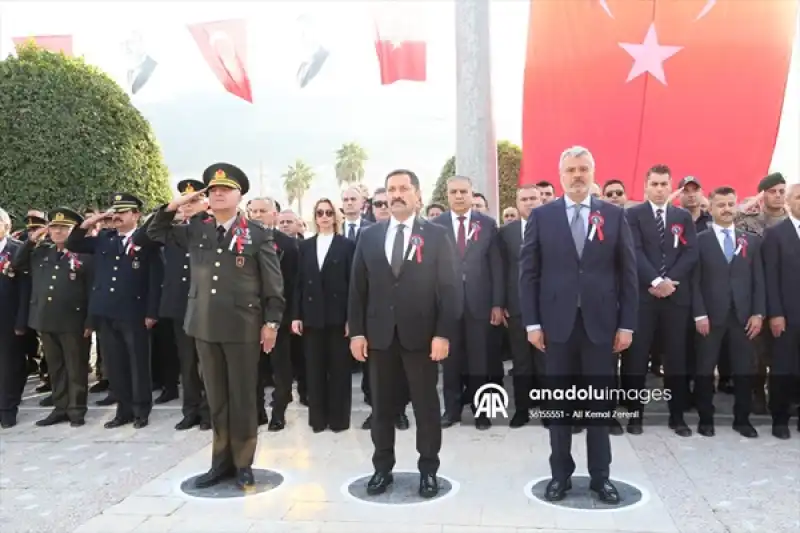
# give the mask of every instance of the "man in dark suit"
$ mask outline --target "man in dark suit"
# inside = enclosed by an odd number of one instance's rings
[[[644,390],[649,355],[655,334],[660,333],[663,340],[664,387],[672,393],[669,402],[669,426],[678,436],[689,437],[691,432],[684,419],[684,411],[687,406],[688,394],[686,348],[687,325],[691,311],[691,276],[698,259],[697,238],[694,222],[689,212],[668,204],[672,186],[670,169],[664,165],[655,165],[646,174],[645,193],[647,199],[644,203],[628,208],[626,212],[636,250],[640,302],[637,333],[628,354],[622,358],[621,374],[623,388],[630,390]],[[627,405],[628,410],[639,414],[630,419],[627,429],[630,434],[641,434],[644,404],[635,400]]]
[[[197,426],[202,430],[209,430],[211,426],[209,410],[200,373],[199,360],[194,339],[187,335],[183,327],[188,301],[188,295],[191,281],[190,254],[184,249],[169,241],[162,249],[162,258],[164,262],[164,273],[159,310],[159,322],[163,327],[170,328],[176,348],[183,394],[182,399],[182,419],[176,424],[175,429],[181,431]],[[181,220],[176,224],[187,224],[191,217],[207,209],[207,198],[203,195],[196,195],[192,201],[182,206],[180,212]],[[179,182],[177,188],[181,195],[193,194],[204,188],[204,184],[197,180],[187,179]],[[148,237],[146,228],[142,231],[137,231],[134,235],[134,245],[147,246],[154,242]],[[163,354],[174,358],[176,354]],[[147,223],[152,222],[152,216]]]
[[[590,196],[590,188],[594,181],[595,164],[591,153],[583,147],[574,147],[565,151],[560,157],[560,170],[565,196],[531,211],[520,255],[520,304],[529,342],[545,354],[546,383],[551,390],[564,390],[574,386],[596,390],[615,387],[615,354],[623,351],[631,343],[638,303],[636,261],[632,238],[622,209]],[[588,409],[586,413],[602,413],[601,418],[585,417],[579,422],[587,428],[588,469],[591,477],[590,487],[604,503],[619,503],[619,494],[609,479],[611,458],[609,434],[609,417],[614,407],[611,398],[595,398],[580,406]],[[556,415],[548,422],[551,450],[550,463],[552,478],[546,488],[545,498],[551,501],[561,500],[571,488],[571,476],[576,466],[571,454],[573,404],[556,400],[548,409]]]
[[[755,356],[753,340],[760,332],[766,311],[766,299],[764,273],[761,251],[761,240],[758,236],[735,230],[734,219],[737,209],[737,194],[731,187],[719,187],[709,195],[710,211],[713,221],[708,229],[698,234],[699,261],[693,272],[692,308],[695,326],[698,333],[695,390],[699,419],[698,434],[711,437],[715,434],[713,415],[714,369],[718,364],[723,342],[727,338],[733,373],[735,399],[733,428],[744,437],[752,438],[758,435],[750,420],[753,380],[755,372]]]
[[[50,225],[28,232],[28,239],[17,252],[12,261],[12,269],[31,273],[32,289],[29,312],[29,326],[40,334],[53,388],[53,411],[44,419],[37,421],[37,426],[48,426],[69,421],[73,427],[84,426],[87,398],[89,362],[86,356],[86,340],[91,334],[88,316],[88,303],[92,280],[90,256],[76,254],[66,249],[65,245],[70,232],[75,225],[82,223],[83,217],[70,209],[60,208],[49,213]]]
[[[510,427],[514,428],[526,425],[530,420],[530,410],[533,405],[530,394],[536,383],[536,376],[543,374],[544,356],[528,342],[519,299],[519,258],[525,230],[532,210],[540,204],[540,194],[536,185],[524,185],[517,190],[515,206],[521,218],[508,223],[499,230],[498,242],[503,259],[506,290],[505,299],[504,322],[507,329],[509,342],[513,360],[513,381],[515,412],[510,421]]]
[[[66,247],[74,253],[93,254],[94,270],[93,286],[89,306],[89,314],[97,316],[111,391],[117,400],[116,416],[104,425],[111,429],[131,423],[138,429],[148,425],[153,402],[152,392],[150,344],[150,331],[157,322],[163,266],[156,246],[140,247],[134,244],[133,235],[136,230],[143,204],[141,200],[130,194],[119,193],[114,196],[111,210],[86,219],[70,233]],[[111,217],[115,229],[102,230],[94,238],[86,233],[102,219]]]
[[[26,363],[23,351],[22,338],[27,329],[30,288],[30,278],[23,272],[18,272],[13,269],[11,263],[13,258],[22,244],[18,241],[10,237],[11,219],[7,212],[0,207],[0,302],[4,302],[0,307],[0,428],[9,428],[16,425],[18,408],[27,377]]]
[[[392,217],[389,221],[378,223],[365,230],[357,245],[350,284],[348,319],[352,355],[359,361],[370,360],[369,370],[373,396],[371,434],[375,450],[373,456],[374,473],[367,485],[368,495],[384,493],[393,481],[395,431],[394,422],[409,390],[417,424],[417,448],[420,453],[418,465],[420,472],[419,494],[426,499],[436,496],[439,490],[437,478],[441,440],[441,427],[439,423],[438,362],[448,357],[450,341],[455,335],[462,294],[457,272],[455,252],[446,231],[415,216],[415,208],[420,199],[419,179],[412,171],[396,169],[386,177],[386,188],[391,201]]]
[[[767,293],[767,314],[771,333],[773,337],[772,360],[769,377],[770,409],[772,416],[772,435],[780,439],[791,438],[788,426],[791,415],[790,408],[800,367],[800,184],[794,184],[788,187],[786,202],[789,213],[786,219],[766,230],[762,249],[764,258]],[[798,413],[798,431],[800,431],[800,413]]]
[[[186,334],[195,339],[210,411],[213,434],[212,463],[210,470],[195,480],[197,488],[207,488],[233,476],[242,489],[253,487],[255,482],[251,468],[257,444],[258,420],[255,392],[258,380],[258,363],[262,350],[270,354],[275,344],[285,305],[279,262],[270,230],[238,213],[238,206],[249,187],[247,176],[238,167],[225,163],[217,163],[208,167],[203,174],[204,189],[178,197],[157,212],[147,229],[149,238],[162,243],[172,242],[190,252],[191,283],[184,327]],[[173,225],[176,210],[207,192],[213,216],[203,211],[191,218],[188,224]]]
[[[442,426],[446,428],[460,422],[464,403],[472,404],[477,389],[487,382],[489,369],[487,352],[489,328],[503,323],[504,301],[503,265],[497,240],[497,225],[493,219],[472,209],[473,195],[472,182],[468,177],[454,176],[447,181],[447,192],[450,209],[432,221],[446,228],[446,233],[456,248],[461,281],[464,295],[463,307],[460,311],[459,331],[452,340],[451,355],[443,364],[444,375],[443,392],[445,407],[441,420]],[[491,426],[490,419],[481,413],[474,421],[476,428],[483,430]]]

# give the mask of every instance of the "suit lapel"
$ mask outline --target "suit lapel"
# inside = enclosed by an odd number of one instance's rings
[[[522,244],[522,226],[523,222],[521,219],[511,223],[506,232],[511,234],[508,235],[510,252],[511,256],[516,261],[519,257],[520,248]]]
[[[323,260],[323,262],[319,269],[320,272],[325,269],[330,262],[331,258],[334,254],[338,253],[338,249],[339,243],[336,235],[334,235],[331,242],[330,246]],[[316,241],[314,245],[316,250]]]
[[[411,243],[417,235],[422,241],[424,250],[424,240],[425,242],[424,228],[425,224],[421,222],[419,217],[415,217],[409,238],[409,243],[405,250],[403,257],[403,260],[399,274],[397,277],[399,279],[406,270],[408,263],[414,262],[416,261],[412,258],[411,262],[406,260],[409,256],[414,245]]]

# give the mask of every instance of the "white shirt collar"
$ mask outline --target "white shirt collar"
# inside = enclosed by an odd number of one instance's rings
[[[735,227],[732,223],[728,228],[722,226],[712,222],[712,226],[715,232],[719,234],[722,234],[724,230],[729,230],[732,236],[735,234]]]
[[[651,201],[648,200],[648,204],[649,203],[654,214],[656,214],[657,210],[662,210],[662,213],[666,213],[667,208],[667,204],[665,204],[661,206],[657,205]]]
[[[591,209],[591,195],[587,195],[579,204],[590,209]],[[577,204],[567,196],[565,194],[564,199],[566,206],[568,209]]]
[[[355,226],[355,229],[359,229],[362,221],[362,217],[360,217],[356,219],[351,221],[352,220],[345,219],[344,224],[345,228],[349,229],[351,225],[352,226]]]
[[[453,211],[451,211],[452,220],[454,223],[458,223],[459,216],[464,216],[465,218],[465,222],[469,222],[471,220],[472,210],[470,209],[467,211],[462,215],[458,215]]]
[[[795,218],[791,213],[788,217],[791,220],[792,224],[796,231],[800,232],[800,219]]]
[[[406,229],[410,229],[414,226],[416,215],[412,214],[406,221],[402,222]],[[388,229],[393,231],[401,222],[397,220],[393,215],[390,219]]]

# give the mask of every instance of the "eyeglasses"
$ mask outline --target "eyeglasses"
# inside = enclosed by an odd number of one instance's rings
[[[373,206],[379,208],[383,208],[388,207],[388,202],[384,201],[374,201],[373,204]]]
[[[325,216],[328,217],[333,217],[336,213],[332,210],[324,210],[320,209],[316,211],[316,216],[319,217]]]
[[[608,198],[617,197],[621,197],[625,194],[624,191],[616,190],[606,191],[605,196]]]

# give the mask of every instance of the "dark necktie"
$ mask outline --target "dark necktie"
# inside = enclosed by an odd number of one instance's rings
[[[224,240],[226,232],[226,230],[224,226],[220,225],[221,226],[217,226],[217,242],[221,244]]]
[[[349,226],[347,238],[352,241],[355,241],[356,239],[355,224],[350,222]]]
[[[402,268],[404,251],[404,224],[399,224],[397,227],[391,255],[391,267],[395,277],[398,277]]]
[[[465,224],[466,216],[458,216],[459,225],[457,235],[457,245],[460,255],[464,256],[466,249],[466,231]]]
[[[660,240],[661,259],[661,263],[659,269],[659,277],[665,277],[667,269],[666,270],[665,254],[664,250],[665,242],[665,226],[663,214],[664,214],[664,209],[656,209],[656,222]]]

